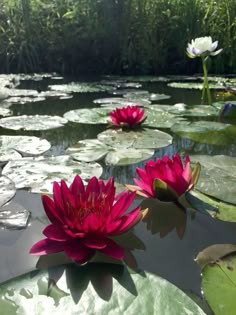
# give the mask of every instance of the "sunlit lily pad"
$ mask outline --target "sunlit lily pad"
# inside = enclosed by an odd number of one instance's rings
[[[146,108],[145,111],[145,115],[147,118],[144,123],[144,126],[148,126],[158,128],[171,128],[177,122],[183,121],[185,119],[181,117],[180,117],[158,108],[161,108],[161,106],[156,109],[155,106],[152,106],[152,108]]]
[[[10,160],[17,159],[21,158],[22,155],[38,155],[42,154],[48,150],[49,150],[51,146],[49,142],[45,139],[41,139],[37,137],[31,136],[0,136],[0,162],[5,162]]]
[[[71,182],[76,174],[79,174],[83,180],[87,181],[86,180],[93,176],[101,177],[102,172],[102,168],[99,164],[95,163],[91,163],[77,162],[73,160],[70,156],[62,155],[64,156],[47,157],[43,158],[43,157],[34,158],[30,157],[8,162],[8,163],[3,169],[3,175],[8,176],[15,184],[16,188],[29,188],[33,192],[38,192],[51,193],[52,185],[53,181],[58,181],[64,178],[67,182]]]
[[[75,159],[79,161],[83,161],[88,162],[97,161],[105,157],[105,163],[109,165],[124,165],[136,163],[145,160],[149,158],[154,154],[154,150],[146,149],[138,149],[130,147],[126,148],[126,147],[122,148],[117,146],[116,141],[114,141],[113,145],[107,145],[96,139],[89,139],[80,141],[73,146],[67,149],[67,152]]]
[[[172,137],[168,134],[159,130],[153,129],[145,129],[134,131],[122,131],[121,129],[117,130],[109,129],[98,135],[98,140],[108,145],[112,146],[116,146],[116,148],[127,148],[131,147],[139,149],[148,149],[159,148],[167,146],[172,143]]]
[[[150,102],[148,98],[135,97],[131,98],[127,98],[113,97],[114,98],[109,98],[97,99],[93,101],[94,103],[99,104],[103,107],[123,107],[128,105],[132,105],[147,106],[151,104],[151,100]]]
[[[236,308],[236,298],[235,300],[236,292],[236,255],[232,254],[220,259],[218,259],[213,263],[209,264],[203,269],[202,274],[202,286],[205,298],[209,304],[213,311],[215,315],[234,315]]]
[[[25,115],[21,116],[16,116],[8,117],[0,119],[0,127],[8,129],[17,130],[46,130],[61,127],[67,123],[68,121],[64,118],[58,116],[40,115]]]
[[[176,124],[172,126],[171,130],[178,135],[192,140],[197,142],[215,145],[229,145],[235,143],[236,126],[228,124],[218,123],[220,122],[204,121],[196,121],[188,124]]]
[[[1,207],[10,200],[14,197],[16,190],[14,183],[7,177],[5,176],[0,176],[0,207]]]
[[[168,83],[168,87],[169,86],[173,88],[188,89],[197,89],[202,90],[203,86],[203,84],[202,83],[198,83],[194,82],[195,83],[189,82],[170,82],[172,83]],[[209,84],[210,89],[215,89],[219,90],[221,89],[225,89],[223,85],[217,83],[211,82]]]
[[[64,314],[70,312],[70,314],[84,314],[88,315],[101,314],[106,314],[119,315],[123,314],[132,315],[136,314],[163,315],[203,315],[205,314],[200,307],[183,292],[178,288],[166,280],[160,277],[147,272],[139,274],[130,272],[121,266],[117,266],[106,264],[91,264],[81,267],[73,265],[61,266],[50,271],[42,270],[36,274],[30,273],[14,279],[4,284],[0,287],[0,309],[6,314],[13,314],[17,311],[20,315],[35,314]]]
[[[72,83],[57,85],[49,85],[49,87],[51,90],[64,92],[67,93],[88,93],[99,92],[108,91],[112,89],[112,87],[108,85],[103,85],[99,83],[95,82],[90,82],[92,83],[86,82],[88,83],[82,82],[70,82]]]
[[[236,204],[236,157],[232,157],[223,155],[210,156],[200,155],[194,155],[191,157],[191,161],[196,162],[200,162],[201,166],[202,166],[199,180],[196,186],[197,189],[206,194],[229,203]]]
[[[0,209],[0,228],[7,229],[14,229],[14,230],[18,229],[22,229],[26,228],[29,221],[30,216],[30,212],[22,207],[21,205],[14,202],[11,202],[6,205],[5,205],[1,208]]]
[[[2,107],[0,107],[0,116],[7,117],[5,116],[9,116],[13,113],[12,112],[10,109]]]
[[[83,109],[78,109],[69,111],[64,114],[64,118],[70,121],[78,123],[93,124],[107,124],[108,118],[109,109],[101,108],[81,108]]]

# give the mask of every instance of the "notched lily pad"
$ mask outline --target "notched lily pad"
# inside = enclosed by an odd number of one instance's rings
[[[185,138],[188,138],[194,141],[201,143],[216,145],[230,145],[235,143],[236,126],[228,124],[218,123],[220,122],[204,121],[198,121],[187,124],[183,124],[181,123],[173,125],[171,129],[176,134]]]
[[[62,116],[69,121],[77,123],[92,124],[107,124],[108,119],[108,115],[110,111],[109,109],[99,108],[81,108],[83,109],[72,110],[67,112]]]
[[[192,162],[199,162],[202,166],[200,175],[199,180],[196,186],[197,189],[206,194],[229,203],[236,204],[236,167],[235,169],[236,162],[236,157],[232,157],[223,155],[210,156],[200,155],[194,155],[190,157]]]
[[[16,189],[14,184],[8,177],[4,176],[0,176],[0,207],[1,207],[13,198],[16,192]]]
[[[80,141],[73,146],[67,149],[67,153],[71,154],[71,155],[75,160],[88,162],[97,161],[105,157],[105,163],[109,165],[126,165],[136,163],[147,159],[151,157],[154,153],[154,151],[149,149],[135,149],[131,147],[127,148],[117,147],[115,141],[113,145],[107,145],[100,141],[96,139],[89,139]]]
[[[68,121],[64,118],[58,116],[40,115],[25,115],[21,116],[14,116],[0,119],[0,127],[13,130],[45,130],[52,129],[64,126]]]
[[[71,157],[67,155],[62,156],[48,157],[42,157],[34,158],[30,157],[8,162],[2,171],[3,175],[8,176],[15,184],[16,188],[29,188],[32,192],[45,193],[52,193],[52,183],[55,181],[59,181],[63,179],[70,183],[73,179],[76,174],[79,174],[83,180],[87,180],[93,176],[100,177],[102,173],[102,168],[99,164],[95,163],[75,162]]]
[[[112,146],[116,145],[116,148],[127,148],[131,147],[139,149],[154,149],[164,147],[170,145],[172,142],[172,137],[168,134],[159,130],[155,129],[143,129],[135,131],[124,131],[120,129],[118,130],[108,129],[98,135],[98,140],[108,145]]]
[[[0,136],[0,163],[15,159],[19,159],[22,155],[26,156],[27,155],[38,155],[42,154],[48,150],[50,149],[51,145],[46,139],[41,139],[37,137],[31,136]]]
[[[101,83],[95,82],[71,82],[72,83],[57,85],[49,85],[49,87],[51,90],[64,92],[67,93],[88,93],[101,92],[110,91],[112,88],[112,86],[100,84]]]
[[[202,90],[203,86],[203,84],[202,83],[182,82],[170,82],[172,83],[168,83],[167,85],[173,88],[188,89],[197,89]],[[209,84],[210,89],[215,89],[220,90],[225,89],[223,85],[217,83],[211,82]]]

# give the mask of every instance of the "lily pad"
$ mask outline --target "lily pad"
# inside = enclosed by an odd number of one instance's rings
[[[0,227],[4,229],[12,229],[17,230],[26,228],[29,221],[30,216],[30,212],[22,207],[22,206],[14,202],[11,202],[4,206],[0,209]]]
[[[215,315],[234,315],[236,308],[236,298],[235,300],[236,292],[236,255],[234,254],[218,260],[214,263],[208,265],[203,269],[202,274],[202,286],[204,293],[206,299],[213,311]]]
[[[5,116],[9,116],[13,113],[12,112],[10,109],[6,108],[0,106],[0,116],[7,117]]]
[[[72,83],[57,85],[49,85],[49,87],[51,90],[64,92],[67,93],[87,93],[102,92],[109,91],[113,88],[111,86],[107,85],[103,85],[99,83],[95,82],[90,82],[92,83],[86,82],[88,83],[82,82],[70,82]]]
[[[31,136],[0,136],[0,162],[5,162],[10,160],[17,159],[21,158],[22,155],[39,155],[44,153],[45,152],[50,149],[51,145],[46,139],[41,139],[37,137]]]
[[[94,124],[107,124],[108,118],[109,109],[99,108],[81,108],[83,109],[72,110],[67,112],[62,116],[69,121],[76,122],[74,123]]]
[[[98,139],[103,143],[111,146],[115,146],[117,148],[130,148],[130,147],[138,149],[142,148],[143,149],[154,149],[169,146],[172,142],[172,137],[168,134],[159,130],[155,129],[145,129],[134,131],[122,131],[121,129],[117,130],[109,129],[98,135]]]
[[[173,88],[188,89],[195,89],[202,90],[203,86],[203,84],[202,83],[190,82],[172,82],[167,84],[168,86]],[[223,85],[217,83],[211,82],[209,84],[209,88],[211,89],[215,89],[220,90],[225,89]]]
[[[96,139],[85,139],[87,140],[82,140],[73,146],[67,149],[67,153],[71,154],[71,155],[75,160],[89,162],[97,161],[105,157],[105,163],[109,165],[126,165],[140,162],[149,158],[154,154],[154,150],[146,149],[127,148],[117,147],[115,142],[111,145],[107,145],[100,141]]]
[[[144,123],[143,125],[145,126],[159,128],[171,128],[177,122],[185,121],[184,120],[184,118],[176,116],[177,115],[172,114],[167,111],[161,109],[155,108],[155,106],[150,107],[152,108],[146,108],[145,111],[145,116],[147,116],[147,118]],[[158,107],[161,108],[161,107],[162,106]]]
[[[199,162],[202,166],[200,175],[199,180],[196,186],[197,189],[206,194],[229,203],[236,204],[236,167],[235,169],[236,161],[236,157],[232,157],[223,155],[210,156],[200,155],[194,155],[190,157],[192,162]]]
[[[0,207],[1,207],[6,203],[13,198],[16,192],[16,189],[14,184],[8,177],[4,176],[0,176]]]
[[[17,130],[46,130],[61,127],[65,125],[68,121],[64,118],[58,116],[40,115],[25,115],[21,116],[16,116],[8,117],[0,119],[0,127],[8,129]]]
[[[160,315],[158,314],[169,315],[177,314],[186,315],[203,315],[205,314],[200,307],[183,292],[175,286],[166,280],[147,272],[142,274],[136,273],[132,273],[120,266],[116,266],[107,264],[90,264],[82,267],[71,265],[54,268],[53,272],[42,270],[36,274],[30,273],[14,279],[4,284],[0,287],[0,307],[4,314],[10,314],[16,312],[22,315],[33,314],[65,314],[69,309],[71,314],[84,314],[88,315],[101,314],[111,314],[116,315],[124,314],[129,315],[138,314]],[[59,280],[54,280],[54,275],[59,275]]]
[[[6,164],[2,171],[3,175],[8,176],[15,184],[16,188],[29,188],[32,192],[45,193],[52,193],[52,183],[55,181],[59,181],[63,179],[70,183],[73,179],[76,174],[79,174],[83,180],[87,180],[93,176],[100,177],[102,173],[102,168],[99,164],[95,163],[91,163],[77,162],[73,160],[70,156],[64,155],[63,156],[47,157],[41,157],[35,158],[29,157],[18,160],[11,161]]]
[[[235,143],[236,126],[228,124],[218,123],[220,122],[204,121],[196,121],[188,124],[184,123],[183,125],[182,123],[173,125],[171,129],[176,134],[185,138],[188,138],[196,142],[209,144],[216,145],[230,145]]]

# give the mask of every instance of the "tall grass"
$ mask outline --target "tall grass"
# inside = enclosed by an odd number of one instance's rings
[[[2,0],[0,15],[0,72],[9,72],[57,71],[63,73],[77,74],[86,72],[109,73],[154,73],[158,74],[167,73],[191,73],[200,71],[201,66],[199,60],[189,61],[185,53],[187,42],[196,37],[210,35],[219,41],[219,46],[224,48],[224,52],[216,58],[212,58],[210,73],[232,73],[236,71],[236,0],[78,0]]]

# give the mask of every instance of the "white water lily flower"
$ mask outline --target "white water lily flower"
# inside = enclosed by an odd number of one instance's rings
[[[188,43],[187,51],[187,55],[191,58],[199,57],[204,56],[215,56],[219,54],[223,49],[220,49],[216,51],[214,50],[216,49],[218,45],[218,41],[212,42],[212,38],[210,36],[208,37],[202,37],[196,38],[196,39],[191,41],[191,43]]]

